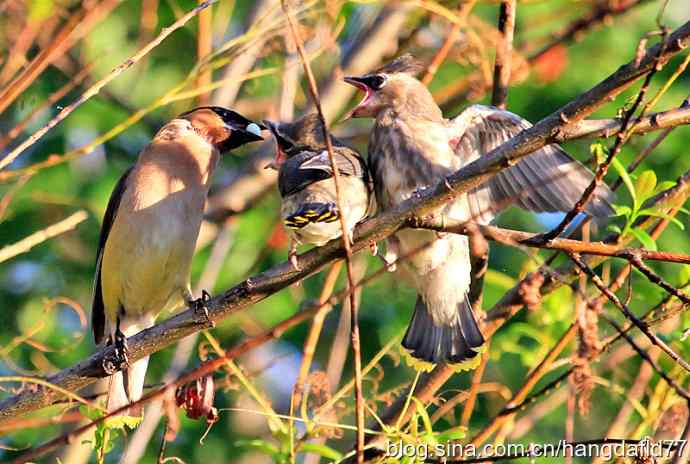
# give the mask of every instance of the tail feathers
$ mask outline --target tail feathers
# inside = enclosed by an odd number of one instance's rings
[[[110,412],[117,410],[133,402],[138,400],[142,397],[146,371],[148,365],[149,357],[145,357],[133,363],[125,369],[111,376],[110,381],[106,407],[107,411]],[[124,410],[117,414],[119,416],[142,416],[142,409],[138,405]]]
[[[298,210],[284,219],[284,223],[286,227],[296,229],[302,228],[311,223],[325,222],[330,223],[339,219],[339,215],[337,207],[334,203],[306,203],[301,205]]]
[[[427,307],[422,298],[418,296],[413,317],[402,343],[403,347],[410,351],[412,365],[423,370],[428,370],[436,364],[441,363],[449,364],[456,370],[466,370],[475,368],[478,364],[480,359],[478,355],[482,350],[484,343],[484,338],[480,331],[467,298],[458,304],[457,316],[451,324],[445,325],[437,325],[431,316]]]

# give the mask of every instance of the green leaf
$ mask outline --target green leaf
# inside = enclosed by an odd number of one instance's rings
[[[685,230],[684,224],[676,218],[662,211],[657,210],[653,208],[645,208],[647,209],[640,210],[638,214],[640,216],[647,216],[663,218],[676,225],[682,230]]]
[[[616,215],[617,216],[622,216],[629,217],[632,213],[632,211],[630,207],[623,205],[613,205]]]
[[[681,267],[679,274],[679,281],[683,284],[689,281],[690,281],[690,265],[686,264]]]
[[[657,178],[655,172],[651,170],[646,170],[640,174],[635,183],[635,189],[638,200],[640,204],[642,203],[653,195],[657,182]]]
[[[81,404],[79,407],[79,412],[84,416],[93,421],[97,420],[104,415],[103,411]]]
[[[413,396],[412,395],[411,399],[415,402],[416,406],[416,410],[417,414],[421,417],[425,430],[426,434],[433,434],[433,429],[432,425],[431,420],[426,409],[426,408],[422,402]]]
[[[311,453],[316,454],[325,458],[333,460],[338,460],[342,459],[342,453],[327,446],[315,443],[305,443],[300,446],[300,452],[307,453]]]
[[[607,226],[607,230],[618,234],[620,235],[621,233],[621,229],[619,226],[612,224],[611,224]]]
[[[628,190],[633,200],[634,208],[632,209],[636,210],[638,209],[637,204],[637,198],[634,185],[626,169],[618,159],[614,158],[611,165],[616,171],[621,178],[623,182]]]
[[[676,186],[677,185],[677,181],[672,181],[666,180],[668,181],[663,181],[657,184],[656,188],[654,190],[653,194],[655,195],[670,189]]]
[[[438,434],[437,439],[439,443],[445,443],[451,441],[458,440],[462,439],[466,437],[467,428],[463,426],[457,426],[459,427],[454,427],[442,432],[442,433]]]
[[[631,232],[635,237],[645,248],[653,251],[657,251],[656,243],[652,237],[644,230],[640,229],[631,229]]]
[[[113,416],[106,419],[106,424],[107,428],[112,429],[122,429],[126,427],[130,429],[134,429],[140,424],[144,417],[138,416]]]
[[[492,269],[487,269],[485,276],[485,283],[496,286],[502,289],[507,290],[511,288],[516,284],[516,280],[512,277],[500,271]]]
[[[236,447],[248,450],[252,450],[260,452],[274,457],[275,458],[280,458],[281,454],[280,450],[274,445],[258,438],[253,440],[239,440],[234,443]]]
[[[590,152],[595,158],[598,164],[602,164],[607,158],[608,148],[601,142],[596,142],[590,145]]]

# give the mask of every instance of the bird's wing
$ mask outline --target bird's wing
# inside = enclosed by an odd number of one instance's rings
[[[368,171],[365,163],[362,157],[352,150],[346,147],[334,147],[334,152],[336,164],[338,168],[339,173],[346,176],[360,177],[364,179],[368,179]],[[312,157],[301,164],[300,169],[303,170],[312,170],[310,169],[322,170],[332,175],[333,173],[329,155],[327,150],[324,150],[316,156]]]
[[[557,145],[551,144],[521,159],[518,163],[501,171],[485,183],[471,191],[468,195],[472,217],[483,223],[489,223],[495,214],[515,201],[522,208],[536,212],[570,211],[593,179],[593,173]],[[456,144],[455,153],[461,157],[461,164],[465,165],[488,153],[531,125],[528,121],[510,112],[482,105],[472,105],[452,121]],[[600,185],[584,210],[588,214],[595,217],[603,217],[613,214],[611,203],[614,198],[613,192],[605,185]]]
[[[283,197],[296,193],[300,191],[313,183],[332,177],[333,172],[328,153],[325,149],[319,152],[305,149],[304,151],[290,158],[281,166],[278,181],[279,189]],[[336,147],[334,153],[339,173],[344,176],[352,176],[361,178],[369,186],[369,174],[364,161],[356,152],[345,147]]]
[[[102,259],[107,239],[117,213],[121,199],[126,189],[127,179],[133,168],[132,166],[121,176],[114,189],[109,200],[101,228],[100,233],[97,255],[96,270],[93,286],[92,321],[92,328],[96,344],[102,343],[105,335],[105,309],[103,299],[101,281],[101,273]]]

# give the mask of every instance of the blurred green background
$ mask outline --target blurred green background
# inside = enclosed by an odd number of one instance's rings
[[[89,218],[72,230],[0,264],[0,375],[46,375],[74,364],[95,350],[89,328],[78,314],[89,316],[92,278],[100,223],[111,191],[120,175],[135,161],[138,153],[164,122],[197,104],[190,98],[159,106],[120,134],[73,161],[46,168],[26,178],[5,179],[0,185],[0,202],[9,201],[0,221],[0,247],[7,246],[84,208]],[[550,36],[606,1],[518,1],[514,73],[520,75],[509,91],[508,108],[532,121],[540,120],[634,58],[639,39],[658,28],[655,21],[662,1],[648,1],[581,34],[575,43],[562,44],[533,64],[524,60],[551,40]],[[88,64],[94,64],[88,78],[32,121],[19,137],[0,153],[1,157],[107,73],[196,3],[189,0],[123,1],[102,19],[55,64],[47,68],[0,117],[0,134],[7,132]],[[72,114],[10,166],[14,171],[83,146],[126,120],[135,110],[146,108],[187,77],[197,62],[198,22],[195,18]],[[574,319],[574,293],[567,286],[549,295],[538,312],[522,312],[493,336],[484,381],[498,387],[480,396],[469,427],[472,435],[504,405],[506,388],[513,392]],[[250,275],[286,260],[287,250],[278,220],[279,198],[273,185],[244,212],[234,216],[222,233],[230,236],[230,247],[210,293],[219,293]],[[190,462],[272,462],[274,458],[241,441],[258,439],[281,446],[271,435],[263,416],[247,412],[220,411],[220,420],[200,443],[206,424],[184,418],[177,439],[167,444],[166,454]],[[385,5],[375,1],[301,3],[308,11],[300,18],[309,48],[316,51],[312,64],[323,89],[332,69],[358,42]],[[415,293],[387,273],[362,289],[360,320],[364,364],[408,325]],[[303,324],[239,360],[251,380],[268,397],[278,413],[286,413],[308,325]],[[481,2],[473,8],[468,34],[465,27],[430,86],[437,96],[487,65],[492,73],[493,49],[491,34],[498,14],[497,2]],[[282,26],[266,33],[253,69],[272,69],[271,74],[244,82],[231,106],[251,118],[279,117],[283,74],[288,63],[288,31]],[[575,440],[603,437],[641,366],[638,357],[628,357],[612,365],[606,354],[593,366],[597,380],[588,416],[575,413]],[[324,277],[320,274],[271,297],[220,324],[212,332],[226,349],[257,329],[269,327],[297,312],[303,302],[318,297]],[[450,26],[445,17],[429,12],[427,1],[386,5],[390,8],[406,8],[406,20],[392,43],[380,43],[385,59],[408,50],[427,63],[443,42]],[[48,20],[62,22],[82,6],[74,1],[32,0],[4,7],[0,14],[0,58],[7,59],[29,20],[43,28]],[[549,253],[532,256],[517,249],[493,244],[483,306],[488,308]],[[257,2],[265,11],[255,12],[253,2],[222,0],[213,7],[213,50],[245,32],[252,18],[279,8],[274,2]],[[659,181],[674,180],[690,168],[688,128],[677,128],[636,171],[654,170]],[[365,393],[373,408],[381,413],[391,393],[414,379],[414,372],[399,358],[397,345],[365,383]],[[519,435],[508,430],[504,438],[510,441],[550,443],[563,437],[567,402],[562,398]],[[267,143],[258,148],[249,146],[223,159],[215,178],[216,192],[231,184],[261,152],[270,157],[272,146]],[[70,428],[62,425],[18,429],[1,438],[0,460],[15,454],[11,450],[37,445]],[[656,375],[625,430],[650,435],[659,424],[642,416],[661,416]],[[630,307],[638,313],[661,301],[665,293],[638,273],[633,273]],[[511,209],[499,219],[500,226],[529,231],[544,230],[558,219]],[[228,375],[229,381],[218,390],[216,407],[257,409],[244,388]],[[443,111],[450,118],[472,101],[488,103],[490,98],[475,81],[445,100]],[[327,318],[312,369],[324,370],[339,320],[339,306]],[[370,120],[341,121],[332,129],[364,153]],[[677,225],[670,225],[657,242],[658,249],[690,254],[690,236]],[[665,94],[653,111],[677,107],[690,93],[690,78],[683,73]],[[690,19],[687,0],[670,0],[662,20],[672,30]],[[168,369],[174,347],[153,355],[147,382],[157,384]],[[675,286],[690,278],[689,266],[653,263],[653,268]],[[626,166],[657,134],[632,138],[618,157]],[[612,117],[639,87],[639,83],[596,112],[596,117]],[[687,357],[690,347],[678,341],[689,320],[686,314],[664,337]],[[654,94],[686,57],[680,54],[653,78],[650,96]],[[568,152],[591,166],[590,139],[567,143]],[[447,399],[470,384],[470,374],[456,375],[439,393]],[[214,242],[206,242],[194,259],[193,283],[200,279]],[[159,425],[141,462],[156,462],[162,429]],[[303,79],[295,94],[295,115],[302,113],[310,99]],[[105,462],[116,462],[128,440],[118,437]],[[353,434],[345,430],[344,437],[327,442],[340,451],[349,449]],[[352,399],[347,395],[339,421],[352,424]],[[50,42],[50,34],[27,49],[29,60]],[[241,44],[218,56],[233,61],[246,52]],[[568,365],[567,355],[545,379],[552,379]],[[458,419],[447,418],[436,423],[435,430],[444,431]],[[380,268],[380,261],[366,256],[368,273]],[[621,187],[617,203],[630,205],[630,196]],[[18,384],[4,383],[2,396],[7,397]],[[348,357],[342,383],[351,378],[351,362]],[[620,260],[611,260],[611,274],[626,264]],[[354,97],[336,112],[341,116],[358,98]],[[147,11],[154,16],[152,28],[143,21]],[[662,357],[661,365],[676,375],[671,363]],[[457,11],[457,2],[442,2],[449,11]],[[220,80],[226,68],[221,65],[212,75]],[[679,221],[689,227],[688,215],[680,214]],[[58,407],[37,415],[58,415]],[[605,311],[618,318],[617,309],[607,306]],[[610,327],[601,325],[602,336],[611,334]],[[195,352],[188,366],[200,363]],[[618,178],[613,171],[606,180]]]

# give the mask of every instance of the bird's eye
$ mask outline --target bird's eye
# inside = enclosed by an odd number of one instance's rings
[[[379,90],[385,86],[387,80],[385,75],[379,74],[378,75],[374,75],[371,79],[372,87],[373,90]]]

